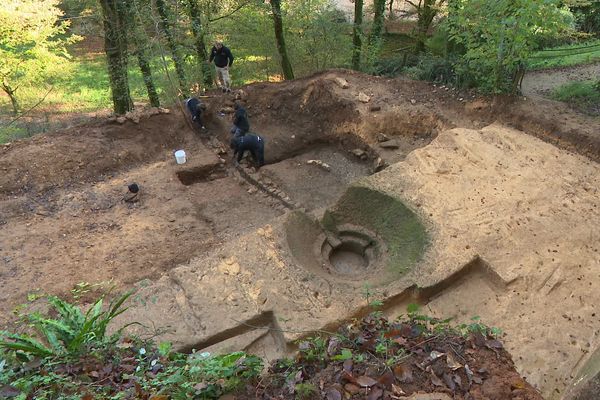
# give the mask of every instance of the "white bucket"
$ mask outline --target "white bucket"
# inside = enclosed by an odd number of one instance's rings
[[[177,164],[184,164],[186,161],[186,154],[184,150],[179,150],[175,152],[175,156]]]

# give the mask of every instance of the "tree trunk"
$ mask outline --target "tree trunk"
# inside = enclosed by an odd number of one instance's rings
[[[373,25],[370,33],[369,40],[369,45],[372,46],[377,45],[381,41],[384,24],[384,16],[385,10],[386,0],[374,0],[374,16]]]
[[[421,8],[417,10],[418,15],[415,50],[415,54],[419,54],[425,50],[425,42],[427,38],[427,34],[432,23],[437,13],[437,7],[436,0],[424,0],[423,4]],[[444,2],[441,0],[439,6]]]
[[[148,56],[146,35],[143,34],[141,25],[142,25],[141,18],[137,12],[137,7],[136,0],[131,0],[128,6],[128,20],[132,28],[132,36],[135,48],[135,53],[138,60],[138,64],[146,87],[149,101],[151,106],[156,107],[160,107],[160,102],[152,76],[152,72]]]
[[[145,49],[138,47],[136,50],[136,55],[138,60],[138,64],[143,77],[144,83],[146,87],[149,101],[151,106],[156,107],[160,107],[160,101],[154,83],[150,66]],[[136,46],[140,44],[137,42]]]
[[[281,63],[284,79],[289,80],[294,78],[292,67],[288,55],[283,30],[283,24],[281,10],[281,0],[271,0],[271,4],[273,16],[275,37],[276,39],[278,51],[281,59]]]
[[[16,89],[11,88],[7,83],[8,82],[4,81],[1,86],[2,86],[2,89],[9,97],[12,105],[13,111],[14,116],[17,116],[19,111],[19,105],[18,101],[16,97]]]
[[[172,58],[174,63],[180,86],[181,94],[186,97],[188,90],[186,84],[185,74],[182,62],[175,39],[171,30],[171,26],[169,20],[169,15],[166,4],[163,0],[155,0],[155,2],[160,19],[160,25],[167,41],[167,43],[172,54]]]
[[[359,70],[360,66],[362,39],[363,6],[364,0],[355,0],[354,20],[353,31],[353,44],[352,65],[352,69]]]
[[[124,10],[119,0],[100,0],[102,10],[105,35],[105,51],[107,58],[107,62],[115,114],[124,114],[133,108],[133,103],[131,99],[128,82],[127,59],[128,55],[126,38],[127,28],[125,22]]]
[[[195,40],[194,43],[198,59],[198,64],[201,69],[203,81],[204,85],[209,87],[212,86],[213,81],[212,70],[208,62],[209,55],[208,54],[204,38],[204,32],[201,17],[200,10],[198,6],[197,0],[189,0],[187,1],[191,24],[192,32]]]

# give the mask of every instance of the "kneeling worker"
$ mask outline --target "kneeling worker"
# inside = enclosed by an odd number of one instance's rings
[[[264,142],[263,138],[257,135],[249,134],[242,136],[236,136],[230,140],[230,148],[234,150],[234,164],[237,166],[242,159],[245,152],[249,150],[258,169],[259,168],[264,165]]]
[[[243,136],[249,131],[250,126],[247,113],[245,109],[239,101],[235,101],[234,108],[235,112],[233,116],[233,126],[230,133],[234,135],[234,137]]]
[[[186,107],[190,113],[193,122],[203,129],[206,127],[203,125],[202,114],[206,109],[206,105],[197,98],[193,97],[185,100]]]

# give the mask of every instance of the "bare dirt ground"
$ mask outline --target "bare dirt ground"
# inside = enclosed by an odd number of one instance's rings
[[[119,289],[140,288],[132,314],[124,317],[171,329],[165,336],[185,349],[247,345],[250,350],[276,356],[304,331],[338,323],[364,307],[360,280],[350,283],[307,272],[290,253],[284,227],[291,210],[319,219],[357,179],[407,204],[426,224],[432,244],[415,268],[420,272],[379,289],[379,296],[399,296],[414,283],[449,299],[430,307],[435,312],[466,316],[480,313],[507,332],[506,339],[518,367],[547,398],[557,398],[568,383],[572,371],[598,343],[598,321],[592,294],[597,291],[598,234],[591,227],[599,225],[597,163],[600,158],[600,132],[598,120],[572,112],[566,105],[545,100],[476,98],[421,82],[371,77],[348,71],[333,71],[290,82],[249,85],[239,93],[249,112],[253,130],[265,136],[267,165],[258,172],[231,168],[226,150],[232,95],[210,94],[207,133],[192,132],[175,106],[169,114],[144,115],[138,122],[107,120],[0,146],[0,324],[7,325],[13,318],[11,311],[32,292],[66,294],[80,282],[99,283]],[[142,186],[139,202],[129,203],[122,199],[132,181]],[[300,332],[281,335],[251,329],[273,325]],[[190,160],[182,166],[175,165],[173,151],[184,147]],[[496,282],[491,284],[483,264],[469,264],[477,256],[490,263]],[[449,280],[445,287],[459,287],[454,295],[442,294],[436,283]],[[467,264],[468,278],[450,278]],[[389,310],[400,310],[405,300],[390,302]],[[430,304],[426,289],[417,301]],[[346,79],[350,87],[343,89],[336,78]],[[536,336],[542,328],[549,331],[542,340]],[[306,241],[316,240],[307,228]],[[367,232],[379,240],[382,232]],[[391,256],[380,254],[382,263]]]

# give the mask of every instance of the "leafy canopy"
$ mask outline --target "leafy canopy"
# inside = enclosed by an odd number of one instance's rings
[[[66,36],[67,22],[60,20],[62,13],[58,7],[59,0],[3,0],[0,4],[0,84],[3,90],[12,98],[18,88],[24,85],[33,85],[38,84],[65,72],[68,56],[65,46],[77,40],[76,36]],[[16,104],[13,104],[16,113]]]
[[[466,49],[458,68],[470,77],[475,85],[489,92],[502,92],[511,91],[512,81],[518,68],[525,62],[533,50],[536,37],[540,35],[549,35],[568,29],[568,25],[560,11],[560,0],[455,0],[449,2],[448,26],[451,39]]]

